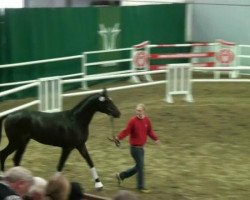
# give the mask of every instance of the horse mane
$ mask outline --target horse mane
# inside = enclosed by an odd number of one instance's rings
[[[73,114],[77,114],[82,111],[84,107],[85,107],[99,95],[99,93],[95,93],[97,94],[93,94],[88,96],[81,101],[74,107],[71,109],[71,111]]]

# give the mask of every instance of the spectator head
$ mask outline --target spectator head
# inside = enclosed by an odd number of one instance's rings
[[[43,200],[45,196],[45,193],[47,185],[47,181],[44,179],[40,177],[34,177],[33,180],[33,184],[30,188],[26,197],[25,200]]]
[[[23,167],[19,166],[11,168],[4,174],[3,180],[7,182],[10,186],[19,196],[24,197],[28,192],[33,183],[33,177],[31,171]]]
[[[69,195],[70,189],[70,184],[68,180],[62,175],[55,175],[49,179],[46,189],[46,199],[59,200],[67,200]]]

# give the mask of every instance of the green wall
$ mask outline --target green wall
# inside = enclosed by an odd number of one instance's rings
[[[60,57],[78,55],[85,51],[102,50],[102,37],[98,34],[99,28],[99,24],[103,24],[107,27],[113,27],[115,23],[119,23],[120,32],[117,39],[116,48],[129,47],[147,40],[154,44],[167,43],[184,43],[185,32],[185,4],[171,4],[167,5],[134,6],[130,7],[95,7],[73,8],[50,8],[6,9],[5,14],[1,19],[3,22],[0,27],[1,49],[0,64],[13,63]],[[80,59],[46,64],[40,64],[29,66],[0,69],[0,83],[29,80],[45,77],[75,73],[81,72]],[[98,73],[99,68],[92,68],[91,73]],[[116,57],[121,57],[126,55],[117,54]],[[124,65],[119,68],[129,68]],[[65,89],[71,89],[77,85]],[[0,90],[6,90],[6,88],[0,88]],[[94,57],[93,59],[99,59]]]

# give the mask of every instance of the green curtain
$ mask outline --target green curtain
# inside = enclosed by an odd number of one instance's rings
[[[95,7],[73,8],[43,8],[5,9],[5,15],[0,19],[4,22],[0,26],[0,36],[1,40],[0,45],[1,49],[0,64],[22,62],[76,55],[79,55],[86,51],[91,51],[103,49],[103,39],[99,33],[101,23],[108,28],[112,28],[115,24],[119,24],[120,31],[116,39],[116,48],[129,47],[147,40],[154,44],[169,43],[184,43],[185,21],[185,4],[167,4],[165,5],[131,6],[132,7]],[[0,69],[0,83],[12,82],[30,80],[45,77],[77,73],[81,72],[80,59],[19,67]],[[111,55],[94,57],[89,59],[97,60],[110,57],[117,58],[129,57],[129,53],[124,52]],[[93,67],[88,69],[92,74],[99,73],[107,68]],[[32,96],[37,95],[32,92],[17,93],[16,97]],[[118,65],[119,69],[124,69],[129,67],[127,63],[122,65]],[[78,85],[67,86],[65,90],[76,88]],[[111,71],[115,68],[111,67],[107,69]],[[0,90],[6,90],[6,88],[0,88]]]

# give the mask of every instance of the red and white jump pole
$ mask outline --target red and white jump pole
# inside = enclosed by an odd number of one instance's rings
[[[156,65],[152,65],[152,61],[155,60],[185,59],[190,58],[188,59],[198,60],[198,62],[191,62],[192,65],[198,67],[216,67],[214,66],[220,67],[222,66],[226,68],[222,72],[228,71],[226,72],[234,73],[236,72],[225,67],[229,67],[236,66],[237,62],[235,58],[236,58],[237,49],[235,44],[233,43],[222,40],[217,40],[216,43],[202,43],[180,44],[162,44],[156,45],[151,44],[150,45],[148,41],[134,46],[134,54],[132,54],[133,58],[132,71],[141,70],[155,70],[164,69],[169,65],[164,64]],[[205,48],[210,48],[210,50],[206,52],[179,53],[150,53],[153,48],[168,48],[170,47],[187,47],[198,48],[196,47]],[[214,78],[219,78],[221,72],[217,70],[214,74]],[[209,61],[203,61],[207,59]]]

